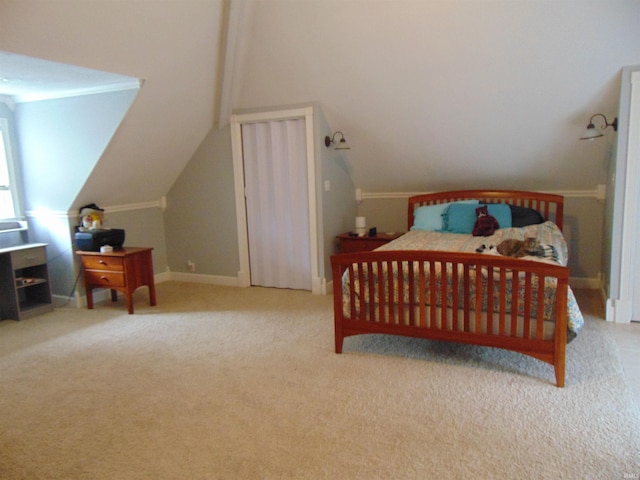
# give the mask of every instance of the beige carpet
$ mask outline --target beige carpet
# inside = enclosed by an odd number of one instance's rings
[[[343,355],[333,353],[332,299],[301,292],[257,288],[245,289],[168,282],[158,285],[158,307],[148,307],[145,288],[136,293],[135,315],[127,315],[123,302],[98,304],[94,311],[65,308],[23,322],[0,321],[0,479],[448,479],[472,478],[601,479],[637,478],[640,473],[640,416],[624,378],[613,338],[605,322],[588,317],[585,331],[568,347],[567,388],[555,388],[551,366],[511,352],[391,337],[353,337],[346,340]]]

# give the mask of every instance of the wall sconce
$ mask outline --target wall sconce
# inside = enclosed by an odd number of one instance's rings
[[[334,150],[346,150],[351,148],[347,143],[342,132],[336,131],[332,137],[326,136],[325,139],[325,146],[330,148],[330,145],[334,144]],[[335,138],[339,133],[340,137],[340,141],[336,142]]]
[[[615,132],[617,129],[617,116],[612,123],[609,123],[604,115],[599,113],[593,115],[590,119],[589,123],[582,135],[581,134],[580,140],[589,140],[600,137],[604,136],[604,133],[598,128],[594,126],[593,119],[597,116],[601,116],[604,120],[605,124],[600,127],[605,130],[607,127],[612,126]]]

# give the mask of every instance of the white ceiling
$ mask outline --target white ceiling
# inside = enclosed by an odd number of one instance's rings
[[[168,1],[104,0],[29,0],[11,1],[0,0],[0,50],[71,66],[75,74],[70,84],[67,67],[38,72],[58,84],[58,90],[95,88],[97,84],[114,86],[131,80],[144,79],[144,86],[139,91],[124,120],[111,140],[71,208],[93,202],[106,206],[134,204],[158,200],[167,193],[213,125],[214,119],[214,104],[223,0]],[[0,76],[5,76],[4,69],[0,65]]]
[[[614,132],[592,143],[577,140],[592,113],[602,112],[610,119],[617,115],[621,67],[640,63],[639,0],[574,0],[552,1],[474,0],[232,0],[250,6],[239,28],[238,68],[233,80],[232,108],[251,108],[319,102],[333,130],[342,130],[352,148],[346,154],[356,186],[367,192],[400,192],[473,187],[554,190],[591,189],[606,182]],[[0,44],[4,50],[147,80],[95,170],[78,202],[98,201],[105,206],[147,201],[165,196],[214,123],[224,0],[143,2],[135,1],[36,0],[0,1]],[[116,187],[105,179],[118,178]],[[128,171],[125,181],[118,173]]]
[[[0,51],[0,94],[9,97],[16,103],[56,98],[77,95],[133,88],[139,86],[139,80],[132,77],[40,59],[8,52]]]
[[[591,142],[578,141],[592,114],[602,112],[611,121],[617,115],[622,66],[640,64],[640,0],[559,0],[541,1],[490,0],[312,0],[307,1],[255,0],[247,46],[245,69],[236,106],[242,108],[319,101],[332,129],[342,131],[352,149],[346,153],[355,185],[365,192],[408,192],[462,188],[509,188],[539,190],[589,190],[607,182],[608,161],[615,135],[610,127],[604,138]]]

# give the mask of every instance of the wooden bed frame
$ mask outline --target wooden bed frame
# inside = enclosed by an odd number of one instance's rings
[[[486,254],[433,251],[374,251],[332,255],[335,334],[335,352],[342,353],[344,337],[362,334],[389,334],[501,348],[529,355],[554,366],[557,387],[563,387],[565,379],[565,355],[567,339],[567,302],[569,271],[567,267],[540,262]],[[563,197],[559,195],[520,191],[498,191],[464,190],[421,195],[410,198],[408,208],[408,228],[412,226],[414,211],[417,207],[468,199],[475,199],[488,203],[504,203],[536,209],[548,220],[553,220],[561,229],[563,222]],[[555,323],[551,337],[543,332],[544,322],[536,322],[532,310],[542,311],[544,283],[546,277],[557,279],[557,287],[554,306]],[[505,307],[508,293],[504,280],[508,278],[519,278],[518,285],[524,295],[523,314],[518,318]],[[364,277],[362,273],[394,269],[410,269],[409,280],[403,280],[402,275],[389,275],[380,283]],[[456,287],[448,291],[446,283],[437,281],[433,272],[448,269],[452,271]],[[383,291],[386,285],[391,292],[394,286],[400,291],[408,288],[411,293],[386,299]],[[470,287],[475,287],[476,295],[474,302],[469,300]],[[343,291],[343,277],[346,271],[349,278],[348,287]],[[363,299],[363,308],[355,308],[359,298]],[[377,294],[379,300],[367,302]],[[360,292],[353,290],[357,282]],[[517,321],[523,328],[518,332]]]

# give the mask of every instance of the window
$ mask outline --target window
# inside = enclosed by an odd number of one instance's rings
[[[0,231],[5,231],[9,229],[18,229],[22,224],[19,220],[21,215],[19,207],[18,194],[11,147],[9,131],[8,119],[0,118]]]

